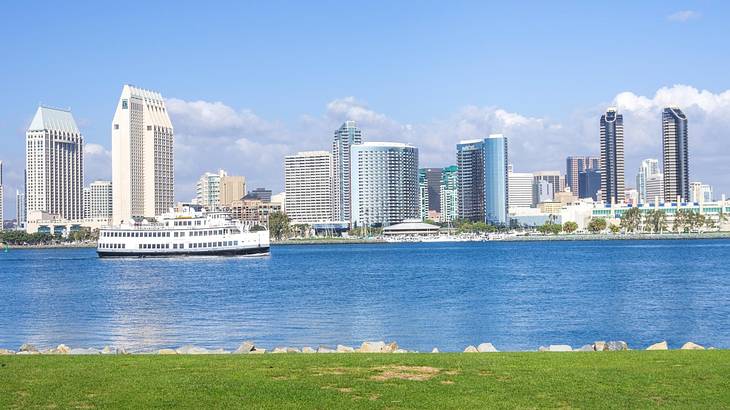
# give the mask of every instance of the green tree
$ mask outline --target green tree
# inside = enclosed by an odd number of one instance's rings
[[[644,221],[644,229],[654,233],[661,233],[667,229],[666,215],[665,212],[657,209],[653,209],[648,212],[645,216]]]
[[[570,234],[575,232],[578,228],[578,224],[572,221],[568,221],[563,224],[563,231]]]
[[[689,231],[691,228],[692,224],[691,220],[692,216],[690,211],[685,209],[678,209],[675,214],[673,226],[673,231],[676,232],[683,233]]]
[[[599,233],[605,230],[607,226],[607,221],[603,218],[594,218],[589,222],[588,229],[591,233]]]
[[[624,229],[627,232],[634,232],[638,230],[641,222],[641,213],[639,209],[640,208],[632,207],[621,216],[620,227]]]
[[[620,232],[620,228],[621,229],[619,225],[612,224],[609,226],[609,230],[610,230],[612,234],[616,234]]]
[[[276,211],[278,212],[272,212],[269,216],[269,227],[270,235],[275,239],[279,240],[288,235],[290,231],[290,222],[289,218],[285,213]]]

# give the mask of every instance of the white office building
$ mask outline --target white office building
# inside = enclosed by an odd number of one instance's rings
[[[333,217],[332,209],[332,156],[330,152],[324,151],[311,151],[307,152],[300,152],[295,155],[285,156],[285,192],[284,199],[286,212],[292,224],[307,224],[327,222],[331,222]]]
[[[128,85],[124,85],[112,123],[112,175],[113,197],[113,223],[118,224],[133,217],[154,217],[167,212],[174,204],[174,185],[173,128],[162,96],[158,93]]]
[[[408,144],[388,142],[368,142],[352,147],[351,169],[352,181],[352,223],[357,226],[388,226],[419,217],[418,148]]]
[[[0,231],[4,230],[3,229],[4,213],[4,206],[3,204],[4,198],[3,173],[3,164],[1,160],[0,163]]]
[[[98,180],[93,182],[87,187],[85,189],[85,219],[102,219],[111,220],[112,216],[112,197],[113,193],[111,181]]]
[[[196,186],[196,204],[204,206],[209,210],[216,210],[220,204],[220,193],[221,179],[227,175],[226,171],[220,169],[218,173],[205,172],[199,179]]]
[[[40,211],[70,220],[83,219],[83,138],[70,111],[42,106],[39,106],[26,134],[26,172],[27,212]]]
[[[362,143],[362,132],[357,126],[355,121],[346,121],[342,126],[335,131],[332,146],[332,165],[333,169],[332,180],[332,197],[333,219],[337,221],[350,221],[351,219],[351,152],[353,146]]]
[[[519,173],[511,172],[508,174],[509,186],[509,204],[510,208],[520,208],[531,207],[535,205],[533,202],[533,187],[534,175],[531,173]]]
[[[653,202],[664,203],[664,193],[663,174],[659,173],[658,174],[652,175],[646,178],[644,189],[645,189],[646,200],[641,203],[655,203]],[[641,192],[640,195],[640,200],[641,198]]]
[[[644,159],[641,163],[636,179],[636,184],[640,202],[645,203],[653,201],[655,197],[649,195],[647,187],[648,181],[651,178],[661,174],[659,167],[659,163],[657,159]]]
[[[690,196],[691,202],[700,203],[704,203],[713,202],[713,189],[710,185],[699,182],[691,182],[690,185]]]

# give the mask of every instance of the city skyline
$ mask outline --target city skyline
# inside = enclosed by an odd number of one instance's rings
[[[129,19],[131,8],[121,7],[114,12],[104,11],[105,23],[83,17],[101,12],[98,5],[46,5],[36,12],[49,23],[26,35],[38,40],[51,33],[63,33],[53,50],[39,40],[34,48],[3,44],[5,61],[0,74],[9,79],[0,108],[0,157],[5,163],[5,215],[14,215],[14,198],[6,193],[23,188],[23,134],[38,103],[72,108],[86,141],[86,182],[111,178],[109,124],[121,84],[130,83],[159,91],[165,97],[176,134],[175,164],[176,200],[193,198],[197,177],[207,170],[222,168],[247,177],[255,185],[282,191],[284,178],[279,165],[287,153],[321,149],[331,141],[332,131],[346,120],[356,120],[369,139],[405,142],[419,146],[422,167],[442,167],[452,163],[450,148],[460,140],[502,132],[509,135],[513,161],[518,170],[560,169],[568,155],[599,155],[595,119],[608,106],[615,106],[625,115],[626,170],[636,170],[643,158],[661,158],[661,139],[655,116],[666,106],[677,105],[691,120],[689,151],[693,159],[689,179],[713,184],[716,193],[730,192],[730,165],[726,159],[730,146],[724,137],[730,126],[730,81],[726,75],[730,57],[711,51],[722,49],[728,4],[701,4],[691,13],[680,13],[693,6],[678,2],[632,4],[629,17],[618,7],[600,13],[617,16],[633,30],[617,31],[598,25],[587,25],[600,6],[586,3],[562,11],[537,2],[534,14],[525,15],[514,5],[484,5],[463,3],[444,5],[384,5],[354,12],[351,5],[298,4],[287,8],[226,5],[229,13],[214,16],[189,6],[164,11],[159,4],[147,7],[148,14]],[[621,56],[634,62],[620,67],[607,67],[594,59],[595,41],[609,36],[624,45]],[[14,3],[7,8],[1,32],[11,37],[22,31],[20,24],[28,6]],[[146,29],[155,42],[122,42],[112,49],[102,45],[118,43],[121,22]],[[25,64],[40,50],[60,62],[50,71]],[[190,25],[206,24],[211,30],[202,40],[181,26],[158,21],[158,16]],[[387,31],[347,31],[349,24],[380,21]],[[339,50],[347,50],[355,63],[344,66],[327,63]],[[679,46],[687,50],[683,59],[667,68],[664,57]],[[659,44],[636,41],[631,33],[640,28],[650,38],[666,39]],[[236,51],[221,57],[210,53],[210,43]],[[235,21],[246,15],[250,25],[210,24],[218,19]],[[485,16],[494,16],[490,32],[475,29]],[[60,23],[71,16],[79,16],[72,31]],[[145,59],[148,65],[124,65],[111,62]],[[468,68],[455,56],[467,51],[471,57]],[[190,57],[175,70],[169,72],[168,63]],[[205,75],[210,61],[217,61],[215,76]],[[332,18],[335,12],[352,16],[348,23]],[[516,20],[529,22],[529,31],[514,26]],[[290,67],[306,67],[294,74]],[[700,40],[705,47],[692,47]]]

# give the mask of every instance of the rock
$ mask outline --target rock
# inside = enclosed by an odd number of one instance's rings
[[[339,353],[351,353],[355,351],[352,347],[341,345],[337,345],[336,350]]]
[[[74,348],[70,350],[68,354],[73,355],[95,355],[100,354],[100,351],[96,349],[90,348]]]
[[[688,342],[683,345],[682,344],[681,350],[705,350],[705,348],[703,346],[696,344],[692,342]]]
[[[101,354],[112,355],[117,354],[117,350],[115,347],[111,346],[106,346],[101,350]]]
[[[26,343],[22,345],[21,345],[18,351],[19,352],[38,353],[38,352],[37,348],[34,345]]]
[[[409,353],[406,349],[402,349],[398,348],[393,351],[393,353]]]
[[[431,352],[432,353],[439,353],[439,352],[438,348],[434,347]]]
[[[668,350],[668,345],[666,341],[661,341],[663,342],[656,343],[649,346],[646,350]]]
[[[498,352],[498,350],[490,343],[480,343],[482,344],[478,345],[477,350],[482,353],[489,352]]]
[[[51,354],[69,354],[71,349],[66,345],[64,344],[59,344],[56,348],[52,349],[47,353]]]
[[[595,352],[596,351],[603,351],[607,350],[606,347],[606,342],[604,341],[597,341],[593,344]]]
[[[385,342],[381,341],[373,342],[367,341],[363,342],[361,346],[357,351],[361,353],[380,353],[384,350],[386,346]]]
[[[277,347],[271,352],[274,354],[287,353],[287,348],[285,347]]]
[[[548,351],[553,352],[572,352],[573,350],[571,346],[563,344],[559,344],[561,345],[551,345],[548,347]]]
[[[540,346],[538,349],[538,352],[545,352],[549,351],[549,348],[544,346]]]
[[[2,348],[4,349],[0,349],[0,355],[11,355],[15,354],[15,352],[11,350],[6,349]]]
[[[265,354],[267,350],[264,348],[257,348],[249,352],[249,354]]]
[[[317,350],[317,353],[334,353],[337,351],[334,349],[332,349],[325,346],[319,346]]]
[[[573,351],[582,352],[594,352],[594,345],[590,344],[586,344],[580,348]]]
[[[163,349],[161,349],[157,351],[157,354],[162,355],[174,355],[178,353],[175,350],[167,348]]]
[[[298,348],[294,348],[288,347],[286,349],[286,353],[301,353],[299,349]]]
[[[465,348],[464,353],[478,353],[478,352],[477,348],[471,345],[470,345]]]
[[[621,351],[628,350],[628,346],[626,342],[622,341],[610,341],[608,342],[607,342],[604,350],[613,351]]]
[[[398,345],[395,341],[392,342],[387,344],[383,350],[384,353],[393,352],[400,349]]]
[[[250,341],[245,341],[232,353],[237,354],[244,354],[251,353],[254,349],[255,351],[255,346],[252,341],[251,343]]]
[[[306,346],[302,348],[302,353],[309,354],[316,353],[316,350],[311,347],[307,346]]]
[[[210,352],[206,349],[201,347],[199,347],[192,345],[184,345],[177,349],[176,350],[177,354],[185,354],[189,355],[202,354],[207,354]]]

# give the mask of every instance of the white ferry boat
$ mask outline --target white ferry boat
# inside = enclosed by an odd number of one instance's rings
[[[221,212],[199,212],[186,210],[186,212],[165,214],[154,223],[144,219],[140,222],[132,221],[116,226],[101,228],[97,248],[98,257],[156,257],[179,256],[209,256],[268,255],[270,247],[268,230],[252,231],[249,225],[232,218],[230,214]]]

